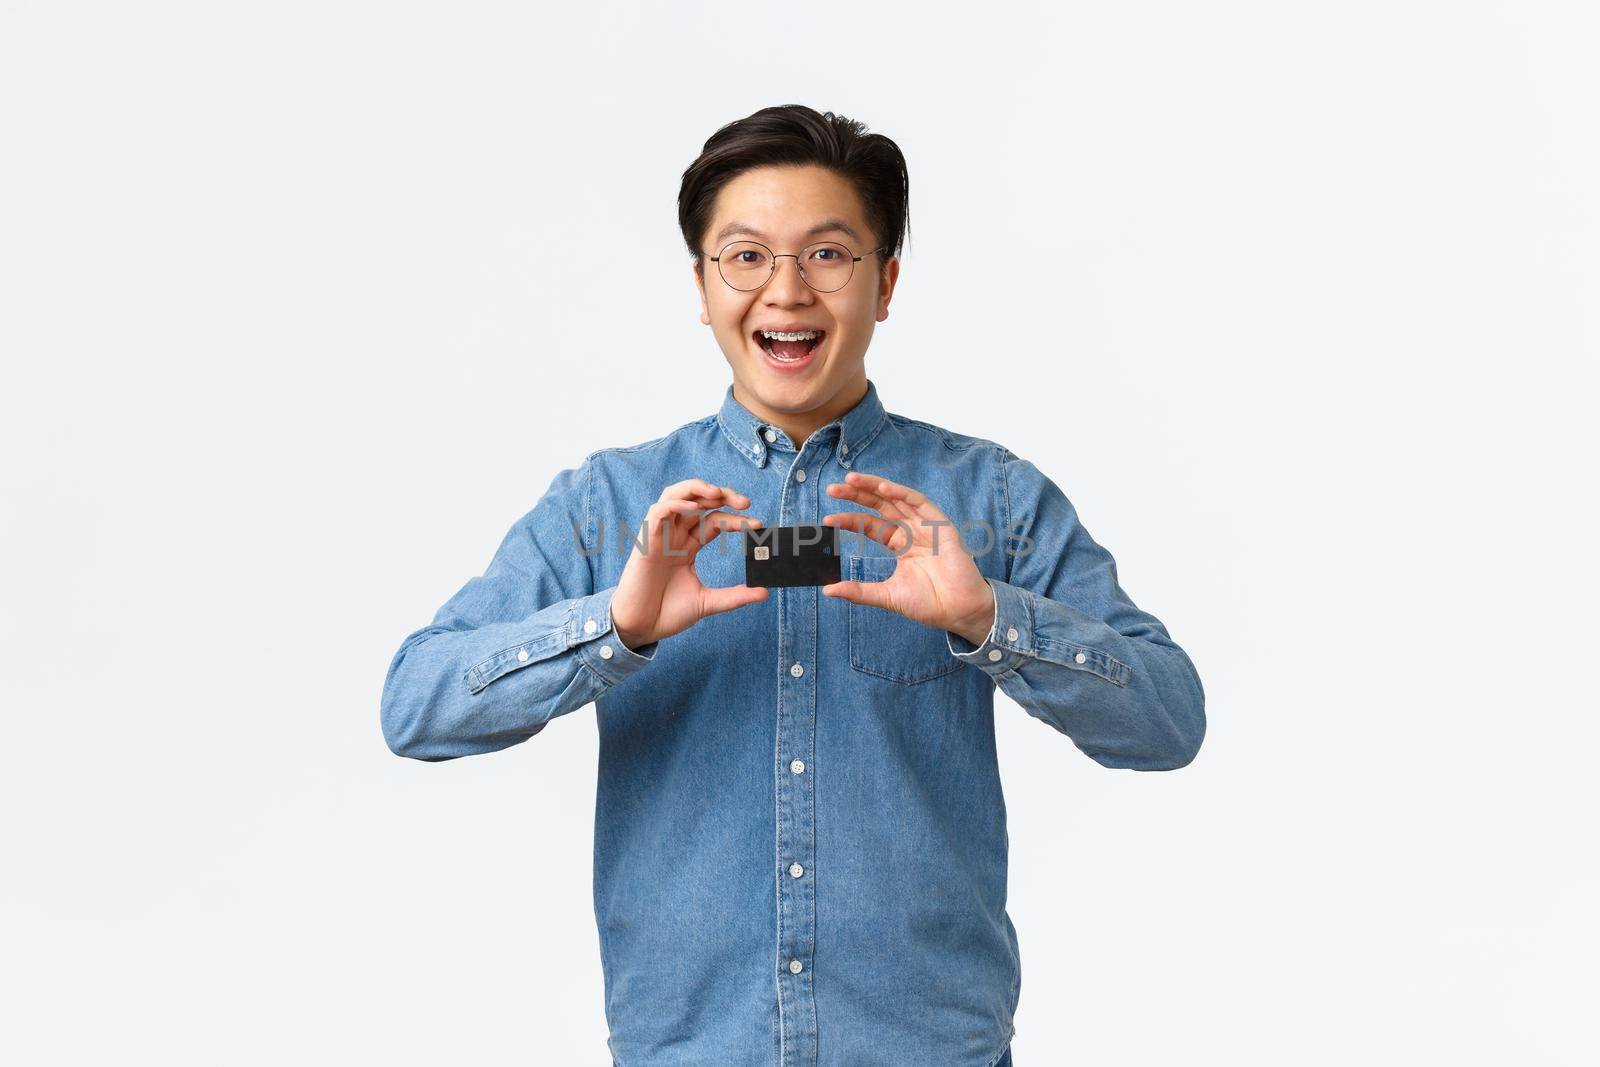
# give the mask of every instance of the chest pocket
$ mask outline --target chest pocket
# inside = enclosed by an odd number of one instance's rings
[[[944,631],[915,621],[883,608],[852,603],[847,603],[849,655],[852,669],[907,685],[920,683],[960,670],[965,664],[950,653]],[[873,582],[886,580],[892,575],[899,560],[892,556],[846,556],[843,560],[843,578],[850,581]]]

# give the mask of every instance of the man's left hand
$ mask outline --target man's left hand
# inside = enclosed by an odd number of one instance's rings
[[[956,633],[977,646],[985,641],[994,617],[995,603],[992,589],[965,548],[956,525],[931,500],[913,488],[853,470],[845,475],[845,482],[827,485],[830,496],[855,502],[876,512],[834,512],[823,517],[822,524],[855,531],[892,548],[899,561],[891,577],[881,582],[842,581],[822,586],[823,594],[889,610],[920,623]]]

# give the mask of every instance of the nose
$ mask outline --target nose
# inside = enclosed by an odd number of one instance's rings
[[[803,278],[796,257],[780,256],[775,261],[774,273],[765,287],[765,298],[768,303],[786,306],[810,302],[813,291]]]

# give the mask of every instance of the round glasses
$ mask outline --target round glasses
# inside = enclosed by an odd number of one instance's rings
[[[718,266],[719,272],[726,284],[739,291],[753,291],[765,285],[775,274],[776,258],[795,258],[803,281],[817,292],[828,293],[842,289],[851,279],[855,263],[869,255],[885,250],[880,246],[860,255],[853,255],[847,247],[835,242],[820,242],[804,247],[799,254],[776,254],[759,242],[742,240],[730,243],[716,256],[707,257]]]

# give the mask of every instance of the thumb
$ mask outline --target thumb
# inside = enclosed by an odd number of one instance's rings
[[[887,592],[884,588],[886,582],[871,582],[841,581],[824,585],[821,591],[826,595],[859,604],[892,610]]]
[[[732,610],[767,599],[768,591],[766,587],[752,587],[745,584],[723,587],[706,587],[702,599],[702,608],[705,615],[716,614]]]

